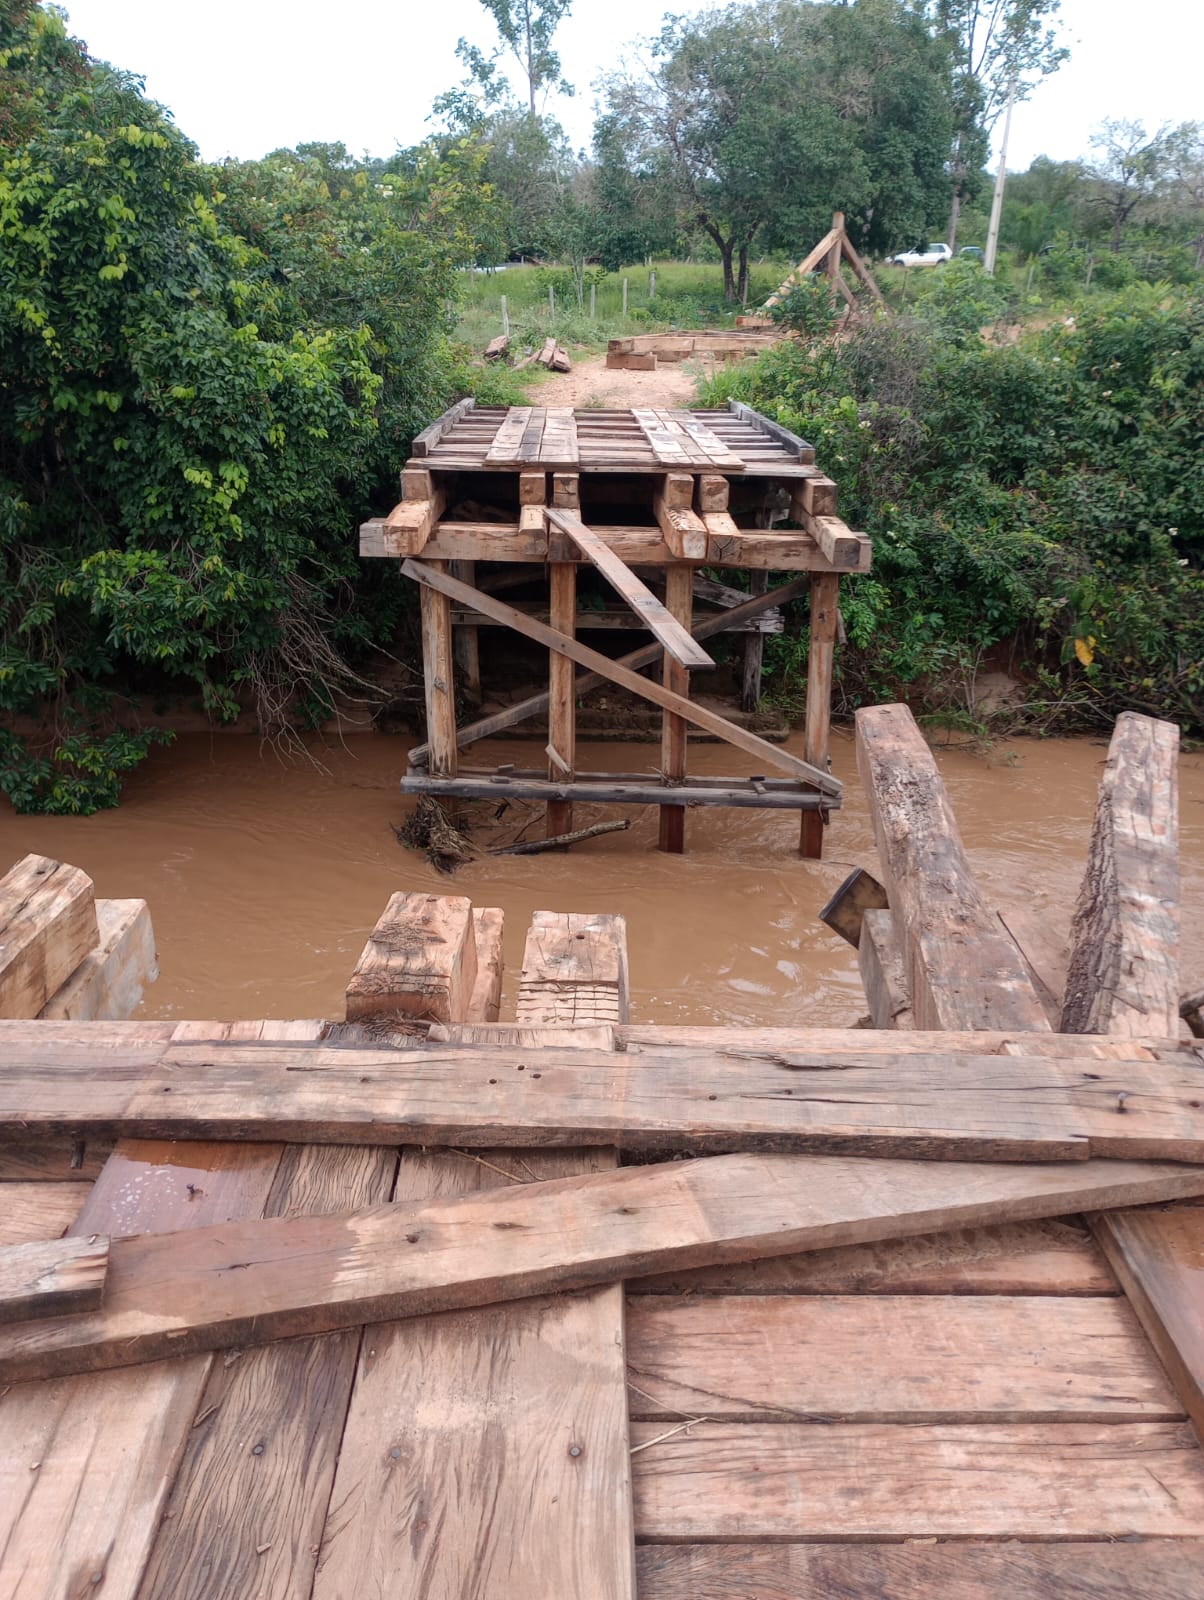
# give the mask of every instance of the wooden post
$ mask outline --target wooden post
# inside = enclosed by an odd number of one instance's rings
[[[649,303],[654,302],[656,294],[656,274],[655,269],[651,269],[649,276]]]
[[[828,252],[827,259],[827,273],[833,305],[835,307],[839,292],[841,266],[842,246],[841,242],[845,227],[845,215],[841,212],[833,212],[832,232],[836,237]]]
[[[466,699],[479,706],[481,697],[479,630],[476,626],[465,624],[455,628],[453,636],[454,659],[461,675],[461,682]],[[475,561],[453,561],[448,565],[452,575],[471,585],[475,585]]]
[[[81,869],[32,853],[19,861],[0,880],[0,1018],[35,1017],[100,942],[92,880]]]
[[[535,912],[527,934],[517,1006],[518,1024],[563,1025],[624,1024],[630,1021],[628,960],[625,919],[619,915]]]
[[[553,286],[549,284],[548,292],[550,313],[550,325],[554,326],[555,318],[555,291]]]
[[[573,662],[557,652],[549,652],[549,778],[560,781],[571,779],[575,763],[575,671]],[[550,626],[570,637],[575,635],[576,613],[576,566],[569,562],[552,562],[550,566]],[[546,831],[549,838],[572,830],[572,804],[560,801],[549,801],[546,810]]]
[[[676,783],[687,776],[687,746],[688,724],[680,717],[666,711],[662,719],[661,769],[666,780]],[[689,631],[692,622],[694,568],[683,563],[666,568],[666,609]],[[659,850],[668,853],[685,853],[685,807],[678,805],[666,805],[659,809]],[[665,651],[663,662],[663,682],[665,687],[684,696],[689,696],[690,671]]]
[[[622,287],[622,313],[624,318],[628,317],[628,289],[629,281],[627,277],[624,277]]]
[[[839,577],[833,574],[813,575],[811,586],[809,661],[805,719],[805,759],[822,770],[828,770],[832,682],[839,599]],[[805,859],[822,859],[824,815],[821,811],[802,812],[800,850]]]
[[[590,291],[590,310],[589,314],[591,320],[596,320],[596,284],[591,284]]]
[[[400,1015],[419,1020],[448,1022],[464,1020],[477,979],[477,938],[471,903],[467,898],[410,893],[393,893],[363,950],[346,990],[346,1017],[349,1022],[384,1015]]]
[[[509,338],[510,332],[510,325],[506,295],[501,295],[501,312],[504,336]]]
[[[457,751],[455,705],[455,690],[450,599],[424,583],[420,589],[421,624],[428,747],[429,751],[428,769],[433,776],[454,776],[457,771]],[[431,571],[446,574],[447,562],[434,561],[428,564]]]
[[[744,660],[741,699],[741,709],[748,713],[756,712],[760,702],[764,640],[764,635],[759,631],[746,635],[744,643]],[[754,569],[749,572],[750,594],[755,596],[767,593],[769,586],[769,571],[764,569]]]

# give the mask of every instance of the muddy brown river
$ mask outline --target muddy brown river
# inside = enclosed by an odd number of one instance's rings
[[[285,765],[249,736],[189,734],[153,756],[131,780],[120,809],[85,819],[18,817],[0,800],[0,871],[27,850],[51,855],[86,868],[102,896],[147,898],[156,930],[161,972],[139,1014],[152,1019],[340,1017],[346,980],[389,894],[406,888],[458,894],[505,909],[508,1012],[511,1017],[525,930],[535,908],[623,913],[628,921],[634,1018],[645,1022],[813,1025],[848,1025],[865,1010],[854,951],[816,921],[820,906],[853,865],[876,866],[872,838],[848,729],[835,729],[834,770],[846,783],[844,808],[833,815],[824,863],[803,862],[797,854],[798,820],[789,814],[709,809],[688,813],[686,857],[656,852],[656,812],[577,807],[580,822],[621,814],[634,818],[630,831],[590,841],[565,854],[478,860],[447,879],[393,837],[406,808],[397,790],[408,737],[360,736],[316,749],[325,771],[301,761]],[[987,757],[951,749],[937,752],[973,866],[988,899],[1047,912],[1053,926],[1067,926],[1082,873],[1104,740],[1010,741]],[[1181,758],[1181,845],[1184,874],[1183,982],[1193,988],[1204,982],[1204,754]],[[660,751],[649,744],[589,745],[591,770],[651,771]],[[542,765],[542,747],[510,741],[475,747],[473,761]],[[528,837],[542,830],[534,807],[517,804],[481,838],[504,843],[529,819]],[[724,746],[691,744],[691,769],[707,775],[738,771]]]

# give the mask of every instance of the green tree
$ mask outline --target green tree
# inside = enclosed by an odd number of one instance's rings
[[[1114,254],[1119,252],[1125,228],[1167,191],[1173,173],[1177,154],[1175,137],[1166,125],[1150,135],[1140,121],[1108,119],[1092,134],[1091,143],[1095,155],[1088,168],[1095,188],[1090,203],[1105,220],[1110,232],[1110,246]]]
[[[492,103],[499,95],[498,59],[508,52],[518,65],[526,82],[529,117],[536,119],[539,96],[552,89],[571,96],[574,88],[563,79],[560,59],[553,47],[554,36],[559,25],[570,12],[572,0],[479,0],[493,21],[500,39],[498,47],[488,55],[462,38],[456,52],[469,68],[471,78],[481,86],[487,103]]]
[[[1040,78],[1057,70],[1070,52],[1059,43],[1056,22],[1061,0],[924,0],[925,14],[951,44],[955,122],[949,161],[953,189],[946,240],[955,250],[961,207],[972,195],[988,153],[990,135],[1013,88],[1018,99],[1026,99]]]
[[[1001,239],[1024,256],[1035,255],[1059,234],[1070,237],[1086,231],[1084,219],[1091,182],[1081,161],[1055,162],[1041,155],[1035,159],[1027,171],[1009,176],[1004,201],[1001,225]]]

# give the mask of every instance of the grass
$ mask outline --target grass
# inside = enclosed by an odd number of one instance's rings
[[[504,272],[465,272],[456,338],[474,348],[480,348],[502,331],[501,296],[506,295],[513,349],[537,344],[553,332],[565,344],[602,348],[609,339],[674,328],[730,327],[744,307],[724,303],[721,264],[656,261],[652,267],[630,267],[613,274],[591,268],[587,275],[583,307],[577,304],[570,273],[564,268],[536,266],[508,267]],[[750,275],[749,309],[755,309],[773,290],[791,268],[787,261],[757,262]],[[591,280],[595,289],[595,318],[589,316]],[[628,311],[623,314],[623,280],[628,282]],[[651,274],[656,273],[656,295],[650,298]],[[555,313],[549,298],[549,286],[555,296]]]

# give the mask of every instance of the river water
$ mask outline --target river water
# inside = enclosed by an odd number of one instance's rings
[[[850,1024],[865,1011],[854,951],[817,921],[817,911],[853,865],[877,865],[850,732],[837,728],[833,740],[834,770],[846,785],[844,807],[833,815],[823,863],[804,862],[797,854],[798,820],[792,814],[711,809],[688,812],[685,857],[656,852],[656,812],[577,807],[579,823],[628,814],[631,830],[590,841],[563,854],[478,860],[448,879],[397,842],[391,828],[406,810],[397,788],[410,738],[365,735],[313,749],[323,764],[283,763],[248,736],[189,734],[152,756],[130,781],[120,808],[89,818],[18,817],[0,800],[0,871],[28,850],[83,866],[103,897],[146,897],[156,930],[161,972],[139,1015],[167,1019],[340,1017],[347,978],[390,893],[403,889],[462,894],[506,913],[507,1016],[511,1016],[526,927],[533,909],[623,913],[628,921],[634,1019],[645,1022],[815,1026]],[[936,752],[973,866],[988,900],[1037,909],[1056,927],[1067,925],[1082,874],[1104,740],[1010,741],[986,756],[952,749]],[[1180,759],[1184,988],[1204,983],[1204,754]],[[643,772],[656,765],[658,746],[618,743],[587,746],[590,770]],[[542,746],[508,741],[474,747],[473,764],[543,765]],[[722,746],[691,743],[690,768],[701,774],[741,773],[740,757]],[[535,808],[518,804],[483,838],[504,843],[530,818],[529,838],[542,831]]]

